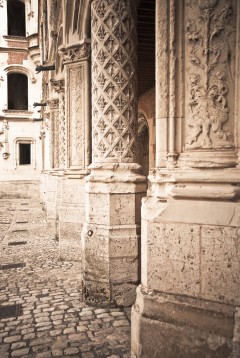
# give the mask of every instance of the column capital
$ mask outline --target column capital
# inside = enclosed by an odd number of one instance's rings
[[[83,42],[75,44],[66,47],[63,45],[59,47],[58,51],[60,55],[63,59],[63,64],[73,63],[76,62],[90,59],[91,47],[90,49],[91,46],[89,42]]]
[[[65,81],[63,80],[54,80],[50,79],[50,82],[52,86],[55,90],[57,92],[63,92],[65,89]]]
[[[52,100],[48,100],[47,103],[51,111],[53,109],[58,109],[59,105],[59,99],[50,99]]]

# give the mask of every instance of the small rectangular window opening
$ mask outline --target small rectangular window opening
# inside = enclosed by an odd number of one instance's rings
[[[22,165],[27,165],[31,164],[31,144],[29,143],[19,143],[19,164]]]

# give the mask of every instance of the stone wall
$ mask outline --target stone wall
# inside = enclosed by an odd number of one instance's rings
[[[240,112],[239,103],[239,18],[240,3],[234,0],[180,1],[156,0],[156,168],[150,172],[148,196],[144,200],[142,206],[141,285],[138,290],[137,299],[132,312],[132,357],[151,357],[155,356],[172,357],[238,357],[240,337],[237,331],[240,290],[239,192],[239,169],[238,152],[240,135],[238,121]]]

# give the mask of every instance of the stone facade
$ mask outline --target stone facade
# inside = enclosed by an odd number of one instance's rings
[[[17,181],[39,181],[42,167],[42,144],[40,139],[42,128],[42,123],[37,121],[40,117],[38,109],[33,106],[34,102],[39,100],[41,89],[41,79],[37,78],[35,71],[35,67],[39,60],[40,56],[40,52],[38,40],[38,6],[37,1],[31,3],[18,1],[22,4],[19,9],[19,19],[23,20],[24,24],[13,19],[11,15],[16,9],[8,1],[2,1],[0,8],[0,15],[1,19],[0,30],[0,88],[1,92],[0,103],[0,180],[7,191],[12,191],[12,185],[7,181],[16,182],[17,187]],[[25,148],[28,152],[27,157],[23,152]],[[24,96],[20,94],[24,91]]]
[[[41,192],[49,220],[53,220],[55,225],[55,239],[59,240],[61,259],[81,261],[82,267],[84,300],[90,304],[131,306],[135,302],[132,308],[132,357],[240,357],[239,316],[240,295],[239,232],[239,99],[240,3],[236,0],[95,0],[59,2],[40,0],[39,5],[39,39],[41,54],[37,63],[36,36],[29,36],[29,56],[38,66],[38,74],[29,75],[33,85],[42,83],[41,99],[41,127],[42,159]],[[8,153],[8,145],[12,140],[7,111],[1,132],[4,153]],[[26,61],[25,41],[18,44],[19,61]],[[5,61],[15,61],[17,57],[7,55],[4,51]],[[0,75],[0,86],[6,78]],[[146,178],[148,174],[148,188],[146,192]]]

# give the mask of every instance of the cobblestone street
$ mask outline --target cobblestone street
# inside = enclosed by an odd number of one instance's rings
[[[130,330],[129,311],[118,308],[94,307],[88,306],[82,302],[81,280],[81,268],[80,263],[58,261],[58,244],[54,236],[54,228],[46,221],[46,214],[40,203],[26,199],[0,199],[0,206],[0,358],[21,357],[34,357],[38,358],[59,357],[75,357],[90,358],[97,357],[126,358],[130,357]],[[9,306],[16,305],[16,315],[7,318],[2,306]]]

